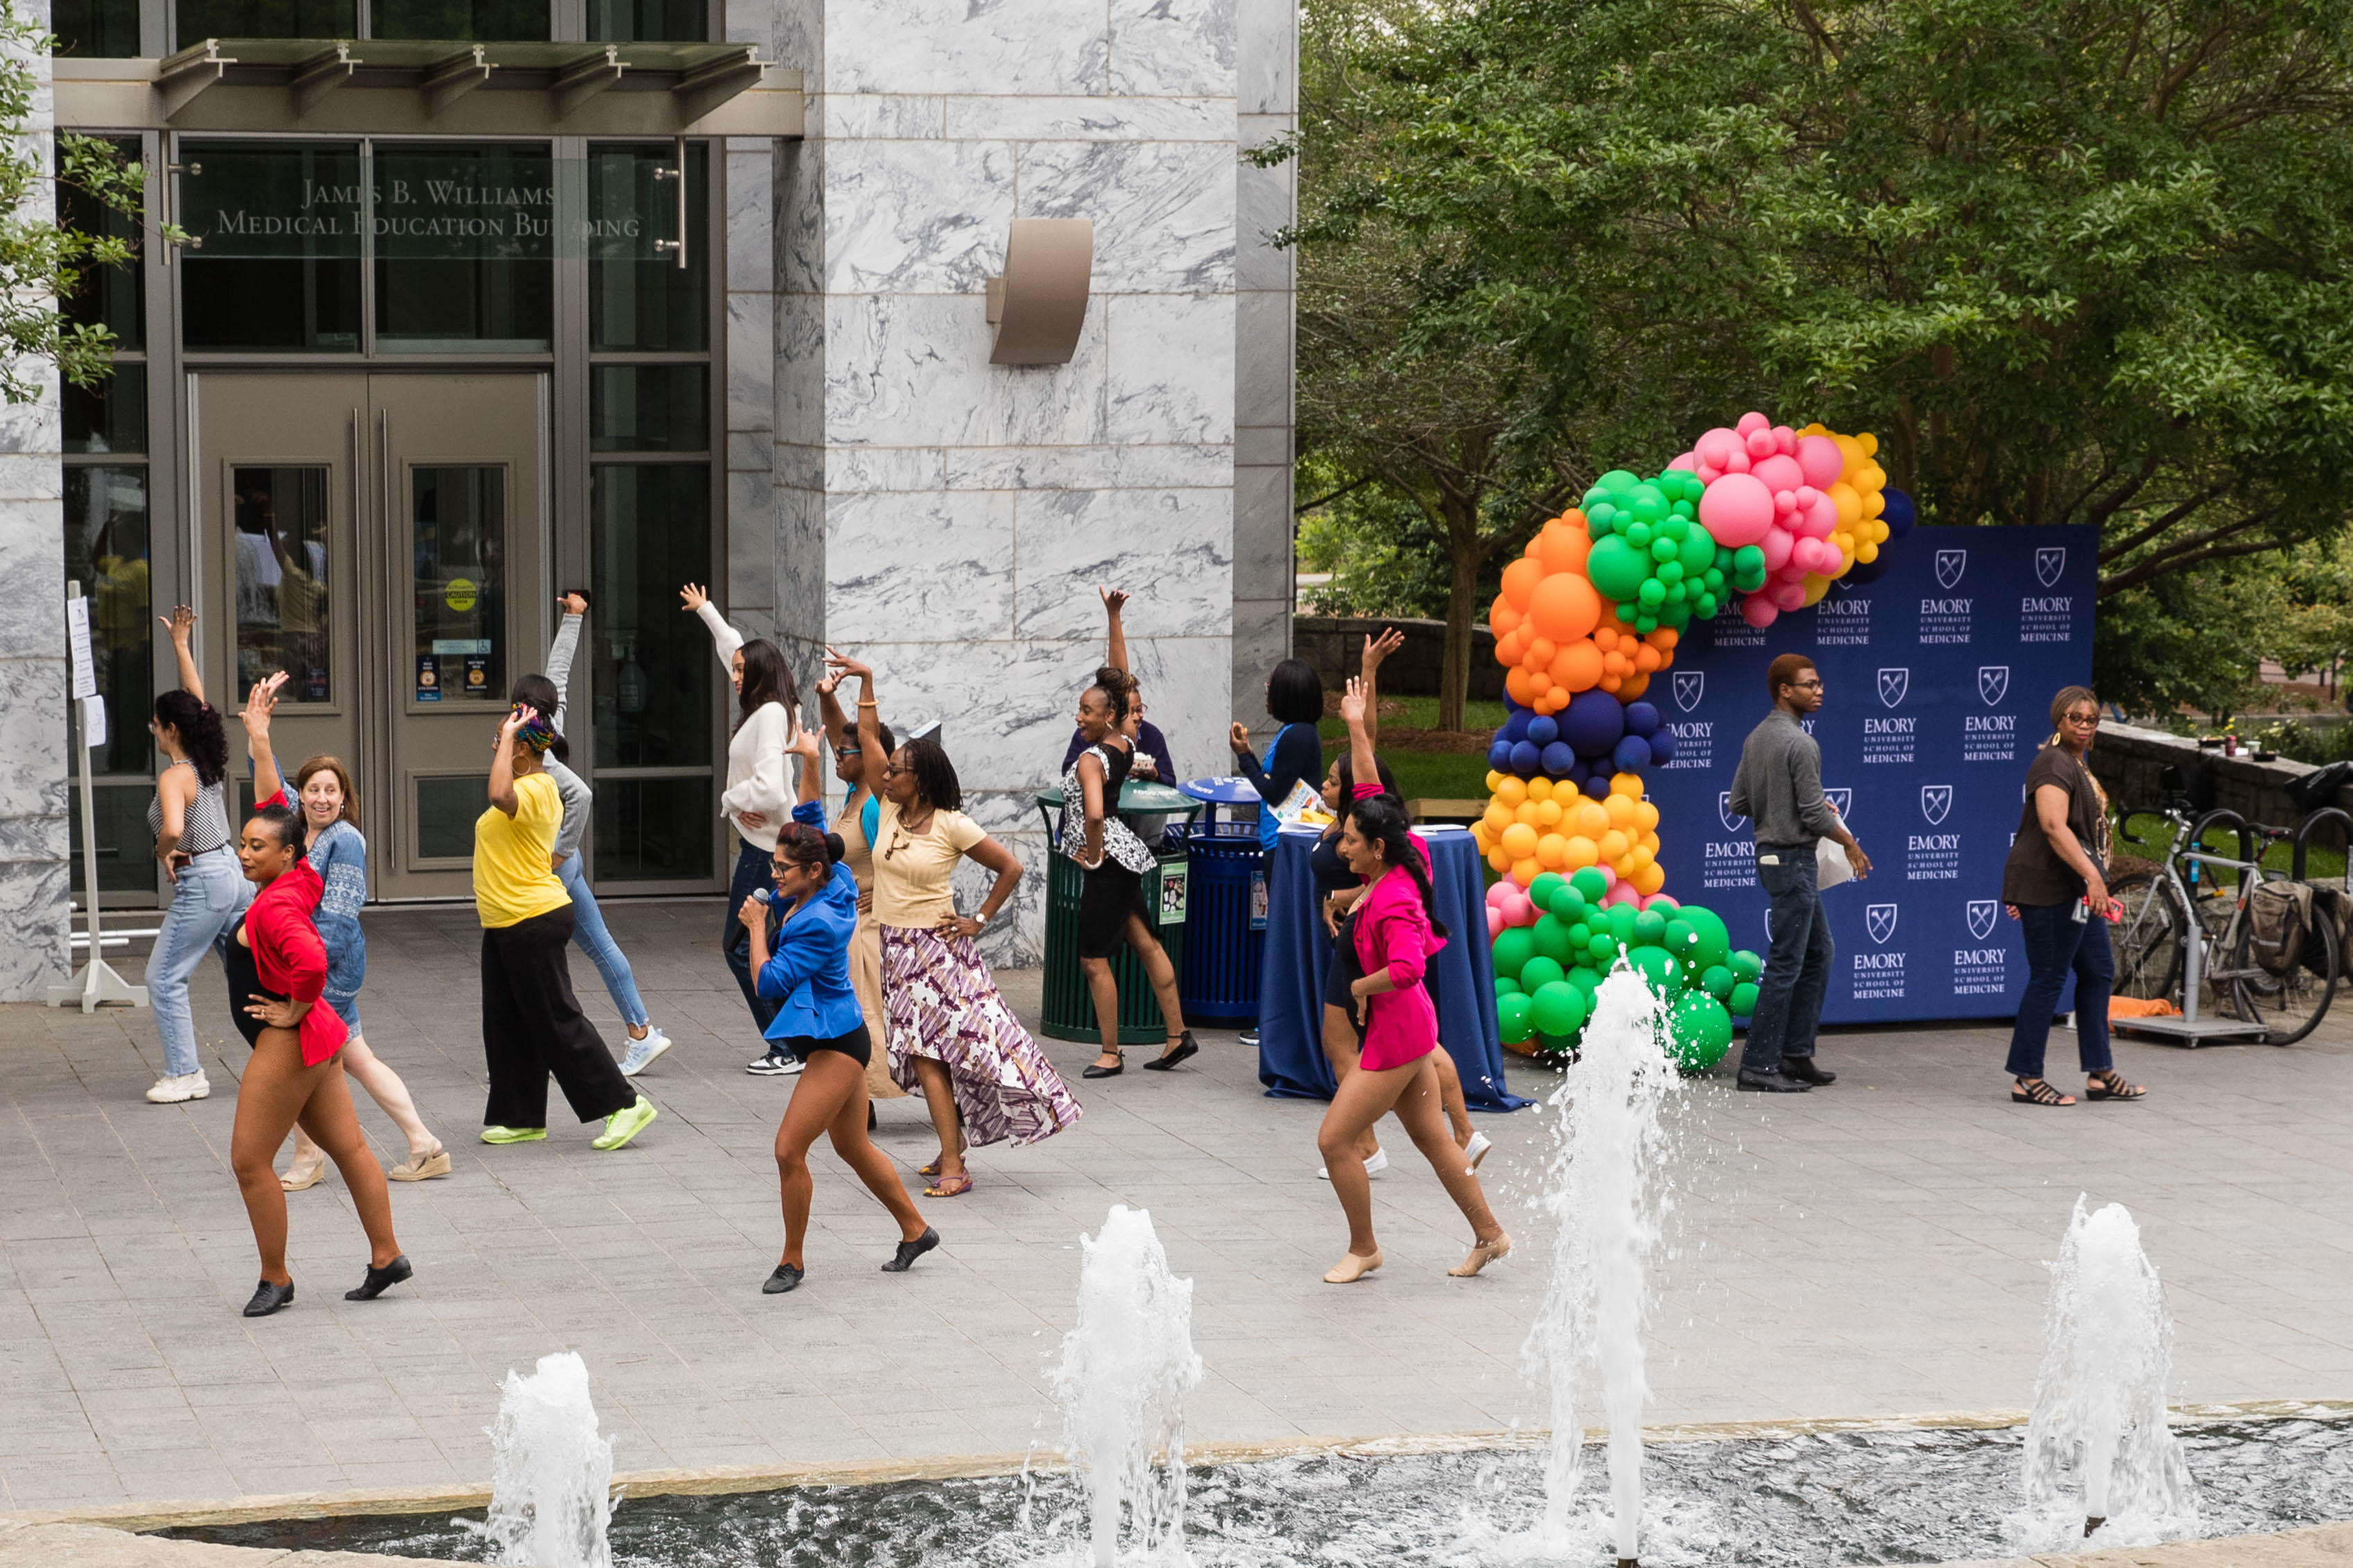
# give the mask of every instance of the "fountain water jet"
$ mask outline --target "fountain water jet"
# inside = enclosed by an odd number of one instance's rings
[[[1622,963],[1601,984],[1576,1064],[1549,1098],[1555,1141],[1541,1202],[1556,1225],[1552,1279],[1523,1352],[1527,1363],[1549,1384],[1552,1429],[1546,1470],[1544,1533],[1550,1542],[1563,1542],[1583,1466],[1577,1394],[1583,1379],[1597,1376],[1609,1428],[1609,1465],[1617,1556],[1621,1568],[1637,1563],[1642,1503],[1641,1418],[1648,1397],[1643,1337],[1650,1262],[1664,1198],[1658,1185],[1662,1103],[1679,1080],[1661,1039],[1662,1011],[1647,984]]]
[[[2073,1511],[2070,1478],[2079,1480],[2084,1534],[2087,1537],[2115,1518],[2176,1531],[2197,1512],[2195,1486],[2168,1422],[2165,1389],[2170,1369],[2171,1326],[2156,1271],[2141,1247],[2138,1228],[2124,1205],[2111,1204],[2091,1214],[2080,1194],[2052,1269],[2043,1362],[2039,1372],[2024,1453],[2023,1482],[2031,1510],[2043,1516]]]
[[[1098,1234],[1083,1238],[1077,1321],[1065,1340],[1052,1382],[1064,1413],[1068,1459],[1089,1500],[1092,1559],[1098,1568],[1113,1568],[1124,1514],[1140,1562],[1182,1563],[1186,1483],[1181,1436],[1184,1395],[1200,1382],[1204,1369],[1189,1337],[1192,1281],[1174,1277],[1147,1211],[1113,1205]],[[1163,1457],[1156,1475],[1153,1462],[1155,1450]]]
[[[585,1363],[575,1352],[543,1355],[529,1377],[510,1371],[502,1385],[499,1413],[488,1434],[493,1441],[492,1499],[482,1531],[496,1546],[495,1563],[544,1568],[611,1568],[612,1559],[607,1532],[611,1515],[612,1439],[600,1436]]]

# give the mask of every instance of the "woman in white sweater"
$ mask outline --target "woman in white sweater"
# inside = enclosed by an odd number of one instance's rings
[[[772,886],[771,862],[780,826],[789,819],[796,786],[788,751],[798,733],[797,682],[781,650],[765,637],[747,640],[720,615],[701,585],[689,584],[681,588],[682,605],[703,620],[739,696],[739,721],[729,744],[727,779],[720,808],[738,834],[738,850],[723,923],[722,949],[763,1037],[763,1053],[746,1065],[750,1073],[781,1077],[800,1071],[800,1061],[786,1049],[768,1047],[765,1034],[780,1004],[758,995],[747,933],[737,914],[755,889]]]

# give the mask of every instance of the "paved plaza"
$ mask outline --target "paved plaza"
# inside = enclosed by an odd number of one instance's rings
[[[1087,1045],[1048,1043],[1086,1108],[1077,1128],[1032,1150],[979,1150],[972,1194],[923,1203],[946,1244],[903,1278],[878,1272],[894,1237],[888,1220],[821,1143],[807,1285],[788,1298],[758,1294],[781,1241],[770,1141],[792,1082],[745,1076],[754,1037],[713,940],[720,905],[709,900],[608,910],[673,1049],[641,1082],[664,1114],[631,1149],[596,1154],[584,1127],[555,1127],[546,1143],[491,1150],[475,1142],[483,1086],[471,911],[370,910],[367,1031],[458,1159],[455,1175],[392,1194],[416,1279],[373,1304],[344,1303],[364,1247],[339,1179],[290,1197],[297,1305],[254,1323],[237,1315],[258,1270],[227,1156],[243,1044],[228,1031],[218,971],[202,975],[195,1000],[213,1097],[175,1108],[143,1101],[161,1058],[148,1015],[0,1008],[0,1508],[24,1510],[486,1482],[498,1379],[555,1349],[584,1353],[620,1469],[997,1455],[1057,1439],[1045,1371],[1071,1317],[1080,1236],[1117,1202],[1149,1207],[1176,1269],[1195,1279],[1194,1338],[1209,1373],[1187,1412],[1197,1442],[1486,1430],[1544,1421],[1519,1352],[1546,1277],[1549,1237],[1532,1207],[1549,1123],[1532,1112],[1479,1118],[1500,1145],[1482,1173],[1521,1250],[1476,1281],[1446,1279],[1468,1233],[1401,1134],[1376,1190],[1388,1268],[1356,1288],[1319,1282],[1346,1238],[1313,1147],[1320,1104],[1261,1097],[1252,1053],[1218,1034],[1187,1070],[1081,1084]],[[2006,1103],[2000,1028],[1841,1032],[1823,1043],[1839,1084],[1804,1097],[1735,1095],[1726,1078],[1694,1083],[1672,1111],[1682,1183],[1651,1362],[1658,1422],[1896,1415],[2025,1405],[2038,1354],[2047,1260],[2079,1191],[2134,1207],[2177,1314],[2176,1396],[2193,1401],[2353,1395],[2353,1023],[2292,1048],[2119,1047],[2120,1067],[2153,1088],[2146,1103],[2040,1111]],[[917,1100],[884,1103],[880,1140],[909,1173],[934,1150]],[[369,1105],[362,1119],[389,1164],[401,1152],[387,1122]],[[1007,992],[1034,1018],[1039,976],[1006,974]],[[1557,1077],[1514,1061],[1514,1088],[1549,1093]],[[585,962],[583,996],[602,1025],[613,1016]]]

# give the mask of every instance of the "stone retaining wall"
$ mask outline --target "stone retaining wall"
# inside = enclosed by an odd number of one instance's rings
[[[1364,637],[1392,626],[1404,634],[1405,644],[1383,664],[1379,681],[1385,696],[1436,696],[1440,693],[1443,658],[1445,622],[1432,618],[1299,617],[1293,619],[1293,654],[1314,667],[1330,692],[1341,689],[1345,679],[1359,670]],[[1504,672],[1493,658],[1493,634],[1482,624],[1474,627],[1468,695],[1472,700],[1501,700]]]
[[[2231,809],[2251,822],[2293,827],[2305,815],[2295,806],[2285,790],[2291,781],[2316,771],[2312,765],[2285,760],[2260,763],[2244,753],[2234,759],[2170,733],[2108,721],[2103,724],[2091,755],[2092,769],[2117,807],[2137,807],[2157,804],[2162,797],[2158,778],[2164,766],[2180,766],[2200,810],[2211,806]],[[2336,805],[2353,811],[2353,791],[2339,791]],[[2316,842],[2337,843],[2335,836],[2325,836]]]

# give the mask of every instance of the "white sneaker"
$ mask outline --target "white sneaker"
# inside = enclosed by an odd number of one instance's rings
[[[1481,1163],[1493,1147],[1492,1142],[1483,1131],[1474,1131],[1472,1137],[1463,1147],[1462,1152],[1470,1161],[1468,1169],[1475,1173]]]
[[[670,1047],[672,1041],[659,1027],[649,1027],[646,1037],[632,1041],[620,1065],[620,1069],[624,1076],[634,1078]]]
[[[1387,1169],[1388,1164],[1388,1158],[1385,1148],[1377,1151],[1374,1156],[1364,1163],[1364,1169],[1368,1178]],[[1317,1173],[1320,1179],[1329,1181],[1328,1166],[1319,1166]]]
[[[789,1052],[780,1050],[769,1053],[746,1064],[745,1071],[759,1076],[795,1076],[801,1072],[804,1065],[797,1058]]]
[[[162,1104],[177,1103],[207,1098],[210,1092],[210,1086],[203,1069],[192,1073],[163,1076],[146,1093],[145,1098],[151,1102]]]

